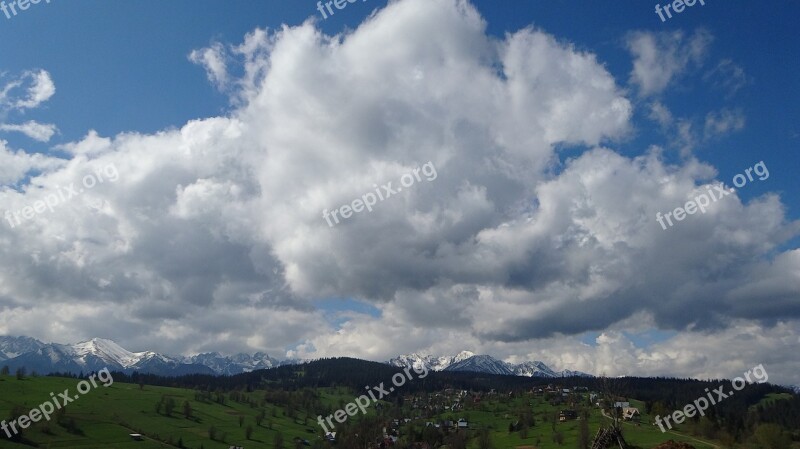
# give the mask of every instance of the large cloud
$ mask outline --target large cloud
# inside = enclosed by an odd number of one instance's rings
[[[614,328],[643,316],[655,327],[716,335],[741,323],[766,328],[800,316],[796,306],[800,257],[778,248],[799,231],[797,224],[787,222],[779,196],[769,195],[744,203],[734,194],[664,231],[654,217],[684,204],[718,176],[714,168],[693,158],[671,166],[654,146],[633,159],[614,152],[614,144],[633,130],[631,103],[601,61],[538,29],[524,29],[499,40],[487,36],[485,24],[473,6],[459,0],[407,0],[392,2],[352,32],[326,37],[310,22],[271,33],[257,29],[236,47],[219,43],[192,53],[190,59],[205,66],[213,83],[232,94],[234,108],[228,116],[203,119],[153,135],[130,133],[104,138],[91,131],[84,140],[59,146],[71,156],[59,166],[46,166],[20,191],[5,189],[0,208],[16,211],[111,165],[120,175],[18,226],[0,228],[3,267],[0,271],[0,333],[22,333],[62,341],[99,335],[114,338],[127,346],[177,352],[258,348],[276,352],[301,343],[292,354],[315,356],[345,354],[382,359],[402,350],[456,351],[464,344],[513,358],[527,355],[524,345]],[[437,174],[330,228],[322,214],[393,181],[430,160]],[[355,298],[376,305],[380,317],[346,312],[340,329],[313,303],[329,297]],[[601,361],[591,366],[584,361],[604,353],[573,351],[569,360],[545,353],[550,360],[588,370],[608,369]],[[670,83],[647,78],[659,55],[649,54],[647,70],[636,77],[644,92],[655,93]],[[580,149],[577,156],[563,162],[558,148]],[[687,65],[683,60],[671,61],[673,77]],[[226,67],[237,60],[243,71]],[[640,58],[649,46],[639,42]]]

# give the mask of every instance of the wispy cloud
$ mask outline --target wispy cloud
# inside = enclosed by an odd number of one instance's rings
[[[219,43],[214,43],[209,47],[202,49],[193,50],[189,56],[189,60],[194,63],[202,66],[206,71],[209,81],[219,89],[223,90],[227,87],[229,80],[229,76],[227,70],[225,48]]]
[[[708,113],[705,120],[704,133],[706,139],[711,139],[717,137],[726,135],[739,130],[743,129],[746,123],[746,119],[742,110],[738,109],[734,110],[728,109],[723,109],[719,111],[713,111]]]
[[[55,93],[56,89],[49,73],[45,70],[29,71],[22,74],[19,78],[13,79],[7,82],[0,91],[0,110],[4,110],[17,109],[22,110],[35,108],[50,99]],[[21,90],[22,92],[16,93]]]
[[[693,65],[698,67],[704,61],[709,46],[713,40],[713,36],[701,28],[688,38],[682,31],[652,33],[654,32],[634,32],[628,36],[625,43],[628,49],[634,58],[632,71],[630,75],[630,82],[638,87],[640,96],[646,97],[660,94],[673,83]]]
[[[44,124],[33,121],[29,121],[21,124],[0,124],[0,130],[5,131],[9,131],[20,132],[33,139],[42,142],[48,142],[57,131],[57,127],[52,124]]]

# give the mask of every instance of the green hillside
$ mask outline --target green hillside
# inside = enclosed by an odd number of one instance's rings
[[[314,420],[309,419],[304,425],[305,416],[301,414],[294,419],[286,417],[286,409],[268,403],[255,408],[250,404],[226,400],[224,404],[217,403],[213,394],[211,401],[198,400],[198,393],[194,390],[115,383],[106,388],[100,385],[66,406],[64,415],[51,417],[51,421],[35,423],[21,433],[23,438],[44,448],[140,448],[180,447],[179,442],[188,448],[227,448],[231,445],[249,447],[272,447],[278,434],[282,435],[286,447],[294,447],[293,437],[313,440],[319,432]],[[76,394],[77,379],[45,377],[17,379],[13,376],[0,376],[0,417],[9,421],[12,415],[17,417],[51,398],[50,393],[58,394],[69,388],[71,396]],[[31,447],[0,439],[0,448],[16,448]],[[144,441],[134,441],[130,436],[131,432],[145,435]],[[174,407],[171,416],[166,415],[166,405],[171,398]],[[252,400],[263,401],[263,396],[255,392],[247,396]],[[184,417],[184,405],[187,401],[191,409],[190,418]],[[209,439],[209,430],[213,427],[216,431],[217,442]],[[257,425],[256,418],[262,411],[264,415],[261,425]],[[252,426],[251,440],[246,439],[246,428]],[[76,429],[68,431],[72,420]],[[155,408],[162,402],[160,414]],[[327,400],[338,400],[332,394]]]

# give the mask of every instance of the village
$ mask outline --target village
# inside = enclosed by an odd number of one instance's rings
[[[605,400],[601,398],[602,394],[583,386],[569,386],[552,383],[520,392],[513,391],[501,392],[492,389],[488,391],[473,391],[449,388],[436,393],[408,394],[400,396],[393,402],[381,402],[375,405],[375,413],[384,419],[380,420],[380,436],[370,443],[369,449],[382,449],[392,447],[419,449],[433,449],[435,441],[466,441],[487,431],[497,429],[498,420],[504,423],[509,434],[517,432],[524,436],[535,421],[541,426],[550,425],[554,430],[564,423],[586,419],[593,412],[612,421],[615,417],[620,421],[633,423],[638,426],[642,415],[639,409],[623,398]],[[331,431],[324,434],[324,440],[332,445],[337,443],[337,432]],[[519,446],[527,449],[536,446]]]

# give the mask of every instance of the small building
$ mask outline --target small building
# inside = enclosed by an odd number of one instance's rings
[[[574,410],[562,410],[559,414],[559,421],[562,422],[569,420],[573,420],[578,418],[578,413]]]
[[[638,408],[632,407],[624,407],[622,415],[624,420],[629,421],[640,421],[641,415]]]
[[[624,401],[626,402],[619,402],[621,401],[615,402],[614,407],[615,408],[623,408],[630,407],[630,402]]]
[[[133,433],[129,435],[133,440],[138,441],[143,441],[144,438],[143,435],[137,433]]]
[[[468,424],[468,422],[464,419],[462,418],[457,421],[457,425],[459,429],[465,429],[469,427]]]

